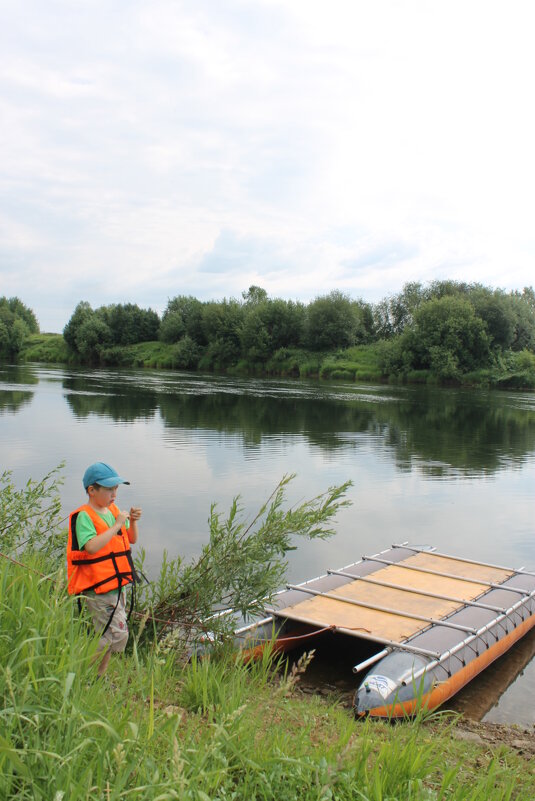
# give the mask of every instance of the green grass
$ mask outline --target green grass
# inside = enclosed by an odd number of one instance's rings
[[[378,351],[374,345],[359,345],[325,356],[320,369],[319,378],[355,381],[370,381],[379,380],[384,377],[379,363]]]
[[[535,778],[529,764],[506,747],[498,750],[454,738],[454,719],[443,715],[397,724],[358,721],[333,698],[302,696],[299,692],[299,670],[276,672],[269,653],[263,661],[247,667],[230,654],[179,664],[170,646],[133,647],[123,656],[112,659],[108,676],[98,681],[92,661],[97,640],[65,593],[62,571],[48,571],[45,559],[26,553],[20,558],[28,568],[0,559],[0,691],[2,698],[0,733],[0,797],[8,801],[81,801],[87,799],[159,799],[302,801],[405,801],[524,801],[535,796]]]
[[[27,362],[31,361],[49,363],[64,363],[68,361],[68,350],[62,334],[42,333],[44,334],[31,334],[25,341],[19,354],[20,361]]]
[[[372,343],[327,353],[316,353],[297,348],[282,348],[276,352],[265,362],[252,362],[243,358],[224,369],[229,375],[295,377],[354,382],[388,380],[394,383],[429,384],[441,384],[440,378],[429,369],[413,370],[387,376],[381,366],[381,343]],[[518,353],[507,352],[496,366],[481,368],[458,377],[453,383],[461,386],[524,389],[535,389],[535,354],[525,350]],[[104,349],[101,356],[101,366],[115,366],[135,368],[187,369],[184,365],[184,356],[178,344],[168,344],[158,341],[150,341],[128,346],[115,346]],[[19,355],[22,362],[67,363],[72,360],[61,334],[35,334],[28,337]],[[187,364],[197,364],[199,369],[211,369],[212,361],[205,351],[197,349],[200,356]]]

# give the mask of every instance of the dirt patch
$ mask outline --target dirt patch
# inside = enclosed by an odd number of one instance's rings
[[[535,730],[512,725],[479,722],[460,718],[452,730],[452,736],[459,739],[475,742],[495,748],[505,745],[527,759],[532,759],[535,755]]]

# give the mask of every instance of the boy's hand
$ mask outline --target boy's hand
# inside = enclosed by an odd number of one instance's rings
[[[142,514],[142,509],[139,507],[132,507],[131,506],[129,515],[131,521],[135,521],[139,520]]]
[[[119,513],[116,518],[116,523],[121,527],[123,527],[124,523],[125,523],[129,516],[128,512],[124,511],[119,511]]]

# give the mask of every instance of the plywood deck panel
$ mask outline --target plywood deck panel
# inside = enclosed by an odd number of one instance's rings
[[[415,592],[375,585],[357,579],[339,587],[330,594],[356,602],[352,603],[320,596],[306,597],[303,593],[303,600],[278,611],[278,615],[290,617],[312,625],[335,626],[366,633],[385,639],[401,642],[428,627],[429,623],[405,617],[403,612],[420,615],[438,620],[463,607],[463,601],[475,600],[490,587],[483,582],[500,583],[512,575],[512,571],[463,562],[452,558],[437,557],[429,553],[419,553],[394,566],[387,566],[374,572],[371,578],[409,588]],[[403,564],[449,573],[472,580],[466,581],[402,568]],[[461,599],[457,602],[419,594],[417,589]],[[356,605],[360,602],[377,607],[383,607],[395,610],[398,614]]]
[[[451,557],[438,556],[428,552],[421,552],[404,560],[400,563],[423,568],[435,570],[440,572],[452,574],[474,580],[493,583],[501,583],[510,576],[513,575],[514,571],[461,561]]]

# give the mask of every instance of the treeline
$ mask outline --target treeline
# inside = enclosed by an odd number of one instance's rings
[[[238,298],[203,302],[192,296],[179,295],[169,300],[161,319],[153,309],[141,309],[135,304],[115,304],[93,309],[88,302],[79,302],[64,330],[62,344],[71,363],[130,366],[148,363],[140,354],[141,343],[149,343],[158,365],[174,368],[280,374],[327,375],[357,379],[362,374],[347,361],[348,350],[357,347],[373,355],[375,374],[415,380],[430,375],[440,380],[456,381],[476,371],[487,370],[530,375],[535,383],[535,292],[531,287],[509,292],[475,283],[436,281],[426,285],[414,282],[406,284],[401,291],[373,305],[335,290],[308,303],[269,297],[265,289],[253,285]],[[19,342],[22,330],[36,330],[35,317],[17,299],[3,300],[8,312],[17,317]]]
[[[17,297],[9,298],[2,296],[0,300],[0,360],[5,361],[15,360],[24,342],[30,334],[39,333],[39,325],[33,311],[27,307]]]
[[[113,348],[118,349],[141,342],[157,340],[161,323],[158,315],[155,311],[141,309],[135,304],[117,304],[106,306],[93,310],[89,303],[82,301],[77,306],[63,332],[63,336],[70,352],[85,363],[99,363],[105,354],[108,360],[113,360]]]
[[[252,285],[241,299],[202,302],[194,297],[181,295],[169,300],[160,322],[154,311],[140,309],[136,305],[108,306],[93,310],[86,301],[79,303],[64,330],[64,338],[72,354],[86,361],[111,363],[120,358],[120,347],[157,339],[174,347],[174,360],[177,367],[221,370],[237,364],[242,358],[251,364],[264,364],[280,350],[286,348],[304,348],[313,351],[325,351],[374,340],[372,306],[360,301],[354,301],[336,290],[306,305],[299,302],[268,298],[266,290]]]
[[[126,345],[157,339],[172,346],[175,367],[190,369],[222,370],[239,365],[252,368],[271,365],[286,359],[288,349],[302,349],[313,353],[330,352],[361,344],[380,343],[379,358],[385,374],[402,374],[410,371],[429,370],[441,377],[454,379],[467,372],[493,364],[508,352],[535,351],[535,293],[532,288],[510,292],[456,281],[437,281],[425,286],[419,283],[407,283],[402,291],[374,304],[352,299],[338,290],[317,298],[308,304],[269,297],[264,289],[252,285],[242,298],[203,302],[191,296],[180,295],[170,299],[161,319],[152,310],[143,310],[132,304],[108,306],[94,310],[85,302],[78,305],[64,331],[65,340],[72,354],[83,360],[110,364],[120,362],[121,349]]]
[[[504,361],[508,354],[525,354],[525,358],[512,360],[517,367],[535,371],[535,293],[532,287],[507,293],[499,289],[494,290],[481,285],[450,281],[436,281],[425,288],[419,283],[406,283],[402,292],[379,304],[375,310],[376,334],[383,342],[381,350],[381,365],[386,374],[405,374],[420,370],[428,370],[441,379],[456,379],[478,369],[495,366],[506,366]]]

